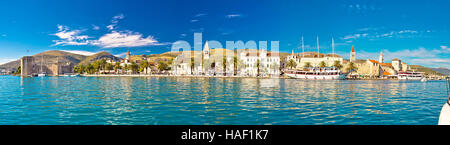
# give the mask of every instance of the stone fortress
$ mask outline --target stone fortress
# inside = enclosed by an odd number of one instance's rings
[[[40,60],[34,57],[30,56],[25,56],[20,59],[21,72],[21,76],[29,77],[34,76],[35,76],[40,73],[44,73],[51,76],[56,76],[65,74],[72,73],[75,65],[71,63],[59,62],[60,61],[52,62],[47,62],[43,59]]]

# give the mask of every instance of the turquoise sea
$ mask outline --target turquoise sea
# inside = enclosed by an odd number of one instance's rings
[[[218,124],[233,125],[262,125],[266,124],[283,125],[352,125],[392,124],[413,125],[423,124],[428,125],[437,125],[441,106],[446,102],[446,94],[445,81],[429,81],[425,83],[417,81],[378,80],[364,81],[310,81],[291,79],[222,78],[192,78],[170,77],[62,77],[24,78],[9,76],[0,76],[0,124],[20,125],[24,124],[39,125],[43,124],[68,125],[115,124],[124,125],[192,125]]]

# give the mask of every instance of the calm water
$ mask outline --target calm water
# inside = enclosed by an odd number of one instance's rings
[[[156,77],[140,78],[124,77],[106,78],[84,77],[75,78],[57,77],[35,78],[24,78],[8,76],[0,76],[0,124],[138,124],[161,125],[214,124],[294,124],[299,125],[322,124],[429,124],[433,125],[437,124],[440,110],[446,99],[445,81],[429,81],[425,83],[409,81],[311,81],[288,79],[221,78],[190,78]]]

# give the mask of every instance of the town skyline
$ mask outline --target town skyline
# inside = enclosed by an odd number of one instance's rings
[[[126,51],[130,50],[134,54],[158,54],[170,51],[171,43],[181,40],[192,41],[194,32],[202,32],[204,36],[203,45],[206,40],[216,40],[223,43],[228,40],[280,41],[280,52],[290,53],[293,49],[296,53],[301,53],[300,44],[302,35],[305,39],[305,47],[307,52],[316,51],[316,36],[320,37],[320,53],[331,53],[331,38],[335,40],[337,54],[348,60],[351,47],[355,47],[358,58],[377,60],[379,53],[383,51],[386,61],[398,58],[410,63],[431,67],[443,67],[450,68],[450,50],[448,42],[449,38],[447,20],[449,14],[448,10],[441,7],[449,1],[436,1],[423,4],[416,1],[400,1],[395,2],[381,1],[376,2],[370,1],[327,1],[327,5],[312,1],[289,1],[278,3],[270,1],[262,1],[255,4],[247,1],[241,2],[234,1],[222,2],[218,5],[207,1],[185,2],[176,2],[183,6],[175,6],[170,2],[160,2],[158,6],[145,2],[132,1],[127,3],[114,1],[109,4],[103,4],[99,1],[85,4],[71,2],[70,6],[60,7],[53,1],[45,1],[41,2],[25,1],[25,5],[20,2],[11,2],[1,6],[2,16],[6,19],[0,20],[4,24],[0,28],[0,48],[4,53],[0,54],[0,64],[6,63],[24,56],[31,55],[50,50],[60,50],[83,54],[92,54],[104,51],[123,58]],[[186,13],[173,13],[175,9]],[[268,12],[264,9],[275,9],[276,11]],[[12,5],[17,5],[19,9],[12,9]],[[83,8],[86,11],[75,11]],[[424,11],[415,12],[419,8]],[[119,5],[120,8],[110,9]],[[233,5],[233,9],[226,8]],[[404,6],[405,2],[410,6]],[[38,5],[43,7],[33,7]]]

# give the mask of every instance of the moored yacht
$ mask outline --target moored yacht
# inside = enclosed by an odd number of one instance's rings
[[[401,80],[420,80],[424,79],[424,73],[422,72],[399,72],[398,75],[398,79]]]
[[[293,78],[301,79],[314,80],[341,80],[345,79],[348,74],[347,73],[343,73],[338,69],[334,67],[327,67],[321,68],[317,67],[313,67],[311,68],[307,68],[304,70],[294,70],[286,71],[286,76]]]
[[[41,77],[46,77],[48,75],[44,72],[42,73],[40,73],[36,76]]]

